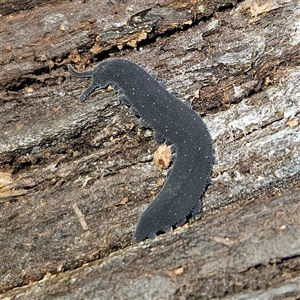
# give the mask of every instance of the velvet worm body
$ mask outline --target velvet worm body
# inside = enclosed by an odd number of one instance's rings
[[[148,238],[154,239],[157,233],[167,232],[174,226],[179,226],[185,223],[188,215],[197,215],[201,209],[201,198],[209,183],[213,162],[212,140],[206,126],[199,115],[188,105],[170,94],[166,89],[141,67],[128,60],[120,59],[111,59],[100,63],[92,71],[80,72],[75,71],[72,66],[68,65],[69,71],[75,76],[92,78],[92,83],[80,96],[81,103],[97,88],[105,88],[109,85],[113,85],[115,90],[119,92],[120,98],[126,105],[130,106],[141,119],[141,124],[154,130],[155,134],[159,136],[169,144],[173,144],[176,151],[173,167],[160,192],[146,209],[140,218],[133,239],[138,242]]]

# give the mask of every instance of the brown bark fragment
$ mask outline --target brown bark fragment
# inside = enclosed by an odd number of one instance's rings
[[[154,153],[153,157],[153,161],[155,165],[163,169],[167,169],[170,165],[171,161],[171,152],[168,146],[164,144],[161,144]]]

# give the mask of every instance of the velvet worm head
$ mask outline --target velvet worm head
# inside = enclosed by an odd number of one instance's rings
[[[120,59],[112,59],[99,63],[92,71],[82,72],[75,71],[72,66],[68,65],[69,71],[75,76],[92,78],[92,84],[79,96],[82,103],[97,88],[105,88],[110,84],[121,93],[121,99],[134,110],[137,115],[142,119],[141,124],[145,124],[154,130],[157,136],[173,145],[176,150],[176,157],[172,169],[161,190],[152,202],[146,209],[140,218],[133,239],[138,242],[148,238],[153,239],[159,233],[168,231],[174,226],[179,226],[185,223],[188,215],[197,215],[201,209],[201,199],[210,180],[210,176],[213,164],[213,157],[212,140],[206,126],[199,115],[190,107],[169,93],[166,89],[141,67],[128,60]]]

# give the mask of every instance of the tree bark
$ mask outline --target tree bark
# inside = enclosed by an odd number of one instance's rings
[[[1,0],[1,30],[0,107],[1,111],[0,154],[0,298],[9,299],[186,299],[300,299],[300,137],[299,133],[300,113],[300,1],[279,0],[265,1],[138,1],[47,1],[28,1],[21,6],[19,1]],[[139,126],[137,117],[119,101],[116,93],[109,90],[97,90],[82,104],[77,103],[79,95],[90,83],[89,79],[75,78],[68,73],[66,66],[69,62],[81,71],[91,69],[100,61],[110,57],[129,58],[165,82],[167,89],[179,92],[176,97],[189,103],[202,116],[213,138],[216,161],[212,175],[212,182],[203,198],[203,217],[153,240],[135,244],[132,237],[138,218],[159,191],[167,172],[153,165],[152,158],[157,147],[151,130]]]

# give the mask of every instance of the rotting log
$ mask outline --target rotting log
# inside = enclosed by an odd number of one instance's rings
[[[300,46],[300,5],[298,1],[202,1],[168,1],[128,2],[58,1],[44,5],[28,1],[30,9],[1,16],[1,36],[0,103],[1,107],[0,164],[0,288],[3,298],[41,299],[47,296],[68,299],[122,298],[149,299],[197,299],[201,298],[248,299],[259,297],[299,297],[300,213],[299,209],[300,147],[299,121],[300,117]],[[118,102],[114,91],[98,90],[82,105],[77,100],[82,90],[89,85],[89,81],[72,77],[66,70],[66,63],[72,63],[78,70],[91,69],[98,61],[110,57],[126,57],[141,65],[165,82],[168,89],[178,91],[178,98],[188,102],[202,115],[213,137],[216,160],[212,176],[214,182],[205,194],[202,218],[157,239],[138,244],[132,244],[132,235],[139,216],[159,190],[166,173],[153,165],[152,158],[156,148],[152,131],[138,126],[137,119],[128,108]]]
[[[75,270],[54,275],[48,274],[41,280],[29,286],[14,289],[6,293],[7,300],[26,295],[26,299],[44,299],[48,297],[55,299],[205,299],[270,299],[289,297],[296,300],[300,293],[300,279],[299,275],[300,265],[299,250],[300,246],[299,231],[299,191],[281,196],[268,199],[260,199],[247,204],[249,209],[245,210],[245,205],[235,204],[223,209],[223,214],[206,216],[202,222],[184,226],[173,233],[159,238],[152,242],[147,242],[131,246],[113,253],[109,256],[87,264]]]

